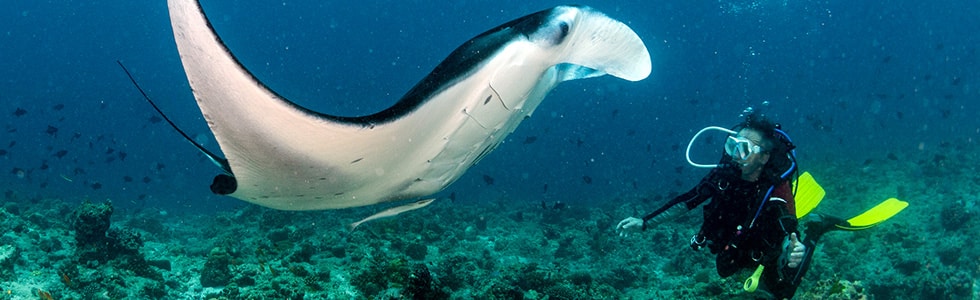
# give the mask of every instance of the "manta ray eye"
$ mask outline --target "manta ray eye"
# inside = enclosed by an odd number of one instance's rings
[[[554,35],[552,39],[553,44],[558,44],[562,43],[567,36],[569,32],[570,26],[566,21],[562,21],[557,24],[555,30]]]
[[[562,43],[567,36],[570,30],[570,24],[565,21],[555,21],[547,26],[541,27],[532,37],[532,39],[545,42],[551,45],[557,45]]]

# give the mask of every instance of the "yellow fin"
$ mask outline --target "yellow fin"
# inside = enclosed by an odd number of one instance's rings
[[[894,198],[889,198],[863,213],[848,220],[848,226],[837,225],[838,228],[849,230],[860,230],[869,228],[878,224],[896,215],[909,205],[907,202]]]
[[[798,219],[806,215],[816,207],[823,199],[826,193],[824,189],[818,184],[809,172],[804,172],[794,183],[794,188],[796,191],[795,199],[796,215]]]

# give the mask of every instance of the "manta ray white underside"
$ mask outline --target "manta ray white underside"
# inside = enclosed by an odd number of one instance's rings
[[[217,176],[211,190],[260,205],[282,210],[312,210],[346,208],[425,196],[439,191],[457,179],[471,166],[491,151],[537,107],[549,91],[562,81],[599,76],[607,74],[633,81],[645,79],[651,71],[650,56],[643,42],[629,27],[587,7],[560,6],[523,17],[500,26],[465,42],[392,107],[372,115],[357,117],[330,116],[306,109],[280,96],[261,83],[244,68],[217,36],[197,0],[168,0],[175,39],[188,80],[202,112],[227,159],[226,169],[230,174]]]

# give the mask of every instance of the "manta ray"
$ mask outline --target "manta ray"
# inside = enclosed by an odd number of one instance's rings
[[[651,71],[651,61],[646,47],[637,34],[626,25],[588,7],[560,6],[528,15],[496,27],[465,42],[392,106],[373,114],[361,116],[334,116],[310,110],[279,95],[252,75],[236,58],[215,32],[197,0],[169,0],[168,5],[176,44],[185,73],[197,103],[225,158],[196,145],[225,171],[216,176],[211,186],[213,192],[274,209],[287,210],[318,210],[348,208],[422,197],[436,193],[455,181],[469,168],[497,147],[541,102],[553,88],[563,81],[609,75],[632,81],[643,80]]]

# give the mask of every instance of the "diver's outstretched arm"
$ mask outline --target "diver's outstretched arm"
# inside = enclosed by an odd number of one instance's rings
[[[641,218],[629,217],[621,221],[617,226],[620,236],[627,236],[631,233],[635,233],[646,229],[651,226],[655,226],[682,215],[696,207],[711,197],[711,181],[706,180],[712,176],[710,174],[696,186],[689,191],[676,197],[653,212]],[[677,205],[682,203],[686,205]]]
[[[621,236],[625,237],[632,233],[636,233],[647,229],[649,225],[655,226],[682,215],[691,209],[681,205],[676,205],[680,203],[667,203],[659,209],[643,218],[629,217],[621,221],[617,226],[617,230]]]

